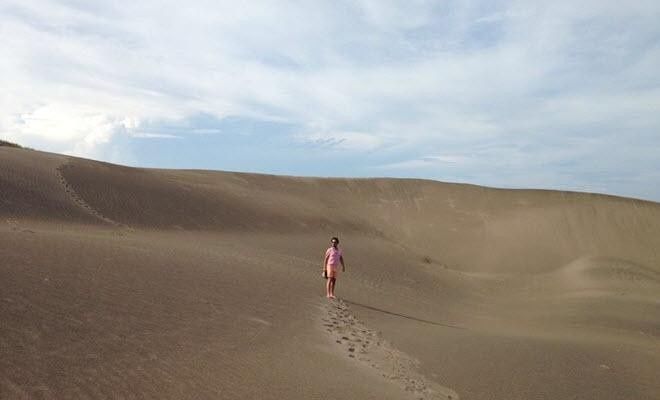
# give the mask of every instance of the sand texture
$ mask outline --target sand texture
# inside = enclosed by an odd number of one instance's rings
[[[659,400],[660,388],[660,204],[605,195],[539,190],[505,190],[411,179],[320,179],[195,170],[139,169],[37,151],[0,146],[0,399],[612,399]],[[339,277],[336,300],[327,300],[320,266],[331,235],[340,236],[348,270]]]

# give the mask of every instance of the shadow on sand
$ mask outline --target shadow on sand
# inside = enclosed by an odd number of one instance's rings
[[[382,309],[375,307],[351,301],[352,300],[342,299],[346,303],[355,306],[360,307],[379,312],[386,314],[400,317],[415,321],[433,325],[451,328],[458,329],[467,329],[467,328],[455,325],[432,321],[419,318],[403,314],[393,312]]]

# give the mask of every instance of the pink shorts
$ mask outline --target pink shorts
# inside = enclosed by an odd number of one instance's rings
[[[337,265],[326,265],[327,277],[330,278],[337,278],[337,277],[339,274],[339,266]]]

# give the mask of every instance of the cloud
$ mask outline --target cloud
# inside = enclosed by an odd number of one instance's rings
[[[342,132],[318,133],[300,134],[294,135],[299,143],[307,144],[316,147],[326,149],[344,150],[362,152],[374,150],[379,148],[385,143],[384,139],[376,135],[359,132]]]
[[[110,142],[111,138],[116,134],[129,132],[137,126],[137,120],[126,116],[113,116],[93,107],[78,104],[74,105],[66,105],[54,103],[37,105],[32,109],[19,114],[4,115],[0,125],[4,131],[10,132],[14,138],[32,141],[49,141],[62,152],[73,155],[82,156],[94,156],[96,148]]]
[[[420,158],[402,161],[380,165],[375,167],[376,169],[393,170],[422,170],[430,168],[440,168],[453,167],[456,165],[461,165],[473,162],[472,157],[464,155],[455,155],[447,154],[449,155],[425,156]]]
[[[132,136],[137,138],[156,139],[181,139],[184,137],[170,134],[154,133],[142,132],[138,132],[132,135]]]

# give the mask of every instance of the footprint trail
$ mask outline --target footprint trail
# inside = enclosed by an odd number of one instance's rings
[[[56,168],[56,172],[58,180],[71,200],[89,214],[110,225],[117,227],[130,229],[130,227],[126,225],[113,220],[103,215],[79,196],[79,195],[66,179],[63,173],[64,169],[68,167],[66,163]]]
[[[338,347],[348,358],[360,363],[377,373],[384,379],[392,380],[408,393],[412,399],[423,400],[448,399],[456,400],[460,397],[452,390],[427,379],[418,372],[419,362],[398,350],[381,337],[379,333],[370,329],[351,314],[348,305],[339,299],[322,304],[323,311],[321,321],[322,327],[328,334],[333,344]]]

